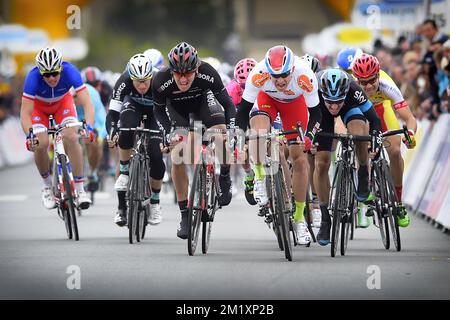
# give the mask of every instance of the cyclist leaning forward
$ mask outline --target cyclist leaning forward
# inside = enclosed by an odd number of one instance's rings
[[[381,69],[377,58],[368,54],[363,54],[355,60],[352,69],[352,73],[371,101],[381,121],[383,132],[389,130],[395,130],[400,128],[395,112],[407,126],[409,135],[412,143],[410,144],[403,138],[405,145],[410,149],[414,148],[416,144],[415,136],[414,135],[417,129],[417,122],[402,94],[393,80]],[[406,227],[410,224],[410,218],[404,206],[401,202],[402,198],[404,162],[401,153],[401,138],[397,136],[386,137],[387,142],[386,147],[390,162],[391,172],[394,182],[396,194],[399,201],[399,211],[400,215],[397,217],[399,226]]]
[[[295,231],[300,245],[309,245],[311,236],[304,221],[304,213],[306,194],[308,186],[308,163],[305,151],[309,150],[310,144],[319,125],[321,117],[319,106],[318,86],[315,75],[308,64],[295,56],[291,49],[281,45],[270,48],[267,52],[265,58],[255,66],[248,77],[242,99],[237,114],[237,125],[244,130],[247,128],[250,110],[251,114],[250,127],[260,133],[267,133],[279,112],[284,130],[291,130],[296,128],[297,122],[301,121],[303,129],[306,133],[305,142],[300,142],[297,134],[288,135],[289,154],[292,159],[293,169],[292,182],[296,208],[294,216]],[[257,141],[251,140],[250,145],[250,155],[255,174],[254,197],[261,207],[269,203],[265,183],[265,171],[262,161],[255,156]]]
[[[321,128],[323,132],[334,133],[334,118],[340,117],[345,125],[349,133],[353,135],[369,135],[369,129],[367,125],[368,120],[371,134],[379,135],[381,128],[381,123],[371,103],[360,86],[355,81],[351,80],[349,75],[345,72],[337,68],[321,71],[316,75],[319,82],[320,98],[320,106],[322,114]],[[312,152],[314,155],[315,164],[314,174],[313,174],[316,191],[319,197],[322,219],[320,228],[317,238],[320,245],[324,246],[330,243],[330,237],[331,219],[328,210],[330,183],[328,174],[331,161],[331,154],[333,139],[319,136],[316,140],[318,146],[312,146]],[[356,194],[358,201],[364,201],[369,197],[368,166],[369,155],[368,150],[368,142],[355,142],[356,155],[359,166],[358,171],[358,183]],[[375,149],[380,149],[380,146],[375,146]]]
[[[106,123],[107,130],[109,135],[108,140],[110,147],[114,146],[118,139],[120,162],[120,174],[114,186],[117,192],[119,201],[118,211],[115,217],[115,223],[119,226],[124,226],[127,222],[125,197],[129,178],[129,170],[130,158],[134,142],[133,136],[133,132],[127,131],[122,131],[117,135],[120,120],[120,128],[135,128],[139,126],[143,115],[147,116],[145,123],[145,128],[153,130],[159,130],[159,127],[154,117],[153,111],[154,105],[151,90],[152,78],[157,69],[153,68],[152,64],[149,58],[143,54],[135,54],[129,61],[125,72],[120,76],[115,85],[112,98],[107,116]],[[160,194],[163,175],[164,177],[165,167],[159,147],[162,137],[152,136],[149,142],[149,146],[151,186],[152,193],[150,201],[150,211],[149,224],[160,224],[162,218],[160,204]]]
[[[36,134],[38,144],[32,145],[28,134],[31,127],[35,130],[43,128],[47,129],[49,124],[49,116],[53,115],[57,125],[77,121],[77,115],[73,98],[69,91],[71,87],[74,87],[84,108],[89,138],[82,138],[87,142],[92,142],[94,137],[93,127],[94,119],[94,107],[77,68],[71,64],[62,60],[62,54],[54,48],[46,47],[39,52],[36,57],[36,67],[31,70],[25,80],[20,115],[22,128],[27,135],[26,147],[33,152],[36,166],[43,180],[42,197],[43,204],[48,210],[56,207],[55,201],[52,190],[52,179],[50,161],[48,154],[49,136],[46,132]],[[77,193],[76,205],[81,209],[87,209],[91,202],[84,189],[83,158],[77,127],[65,129],[62,133],[64,145],[72,165],[74,182]]]
[[[190,120],[200,120],[208,128],[226,129],[226,125],[233,129],[236,111],[234,105],[224,86],[218,73],[211,65],[199,60],[196,49],[185,42],[181,42],[168,53],[169,66],[161,69],[155,76],[152,85],[152,89],[155,106],[155,114],[157,119],[168,134],[173,127],[190,127]],[[188,212],[187,208],[188,202],[187,198],[189,181],[186,171],[184,162],[173,161],[172,175],[177,195],[177,199],[181,213],[181,221],[176,235],[182,239],[186,239],[188,235]],[[219,183],[220,191],[219,204],[224,206],[229,204],[232,196],[231,192],[230,165],[221,160]],[[175,147],[176,142],[171,139],[171,148]],[[166,152],[166,148],[161,148]]]

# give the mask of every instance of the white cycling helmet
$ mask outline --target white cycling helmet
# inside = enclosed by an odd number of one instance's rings
[[[145,55],[141,53],[132,56],[127,65],[127,70],[132,80],[146,80],[150,79],[153,75],[153,68],[151,60]]]
[[[59,51],[52,47],[45,47],[39,51],[39,52],[36,56],[36,65],[41,73],[47,72],[51,72],[60,70],[62,63],[62,56]]]
[[[144,55],[145,55],[151,60],[153,67],[159,68],[163,67],[164,63],[164,58],[162,54],[159,50],[152,48],[145,51],[144,50]]]

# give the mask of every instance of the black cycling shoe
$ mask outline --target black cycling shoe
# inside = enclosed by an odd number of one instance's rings
[[[330,242],[330,236],[331,224],[331,220],[323,220],[322,218],[320,229],[317,235],[317,241],[321,246],[325,246],[329,244]]]
[[[232,198],[231,183],[230,174],[224,175],[221,174],[219,178],[219,186],[220,190],[219,194],[220,194],[218,201],[219,205],[222,206],[226,206],[230,203]]]
[[[257,203],[254,198],[253,193],[254,183],[254,179],[253,177],[249,178],[246,177],[244,181],[245,189],[245,197],[247,201],[250,205],[256,205]]]
[[[177,237],[181,238],[182,239],[187,239],[188,237],[188,216],[187,209],[186,211],[181,213],[182,217],[180,223],[180,224],[177,230]]]
[[[119,227],[122,227],[126,225],[127,223],[127,216],[125,211],[119,209],[116,214],[114,221]]]
[[[88,176],[88,178],[87,191],[91,192],[95,192],[98,191],[99,187],[99,183],[98,178],[97,176]]]
[[[363,202],[367,201],[368,198],[370,193],[369,186],[368,175],[367,166],[361,166],[358,171],[358,186],[357,188],[356,197],[359,202]]]

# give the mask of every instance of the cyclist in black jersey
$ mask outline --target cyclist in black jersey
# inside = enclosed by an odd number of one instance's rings
[[[235,107],[225,88],[217,71],[207,63],[200,61],[195,48],[185,42],[181,42],[168,53],[169,66],[161,69],[154,77],[152,84],[152,91],[155,106],[154,110],[157,120],[168,134],[173,127],[189,127],[191,120],[199,120],[208,128],[234,128],[235,116]],[[186,172],[185,163],[176,164],[173,160],[172,175],[177,194],[177,199],[181,213],[181,221],[177,233],[178,238],[186,239],[188,234],[187,197],[189,181]],[[219,181],[220,189],[219,204],[224,206],[229,204],[232,196],[231,191],[230,166],[222,161]]]
[[[109,134],[108,141],[112,147],[118,140],[120,159],[120,174],[115,184],[115,188],[118,193],[119,202],[118,211],[115,218],[115,223],[120,226],[124,226],[127,223],[126,218],[126,205],[125,198],[129,177],[129,166],[131,153],[133,145],[133,133],[121,131],[117,139],[117,134],[120,120],[120,128],[135,128],[139,126],[143,114],[147,115],[147,119],[145,123],[145,128],[153,130],[158,130],[160,129],[154,117],[153,110],[154,106],[153,99],[151,92],[151,86],[152,78],[156,70],[153,66],[149,58],[143,54],[135,54],[128,63],[126,71],[120,76],[115,85],[112,98],[107,116],[106,125]],[[150,202],[150,211],[149,224],[159,224],[162,219],[159,197],[165,170],[165,166],[159,148],[162,138],[152,137],[149,143],[151,170],[150,170],[152,194]]]
[[[320,94],[319,95],[320,101],[319,105],[321,109],[322,115],[321,128],[323,132],[334,133],[334,118],[340,117],[347,128],[349,133],[355,135],[369,135],[368,121],[371,134],[379,135],[381,131],[381,122],[372,104],[362,89],[355,81],[351,80],[349,75],[344,71],[337,69],[328,69],[317,73]],[[312,149],[314,154],[314,183],[319,199],[322,216],[320,230],[317,236],[319,244],[324,246],[330,243],[330,237],[331,219],[327,207],[328,207],[330,184],[328,173],[331,161],[332,139],[327,137],[323,137],[319,136],[316,140],[318,146]],[[369,155],[367,150],[368,142],[355,142],[356,150],[356,156],[359,164],[358,175],[358,184],[356,194],[358,201],[364,201],[369,197],[368,164]],[[375,150],[381,148],[381,146],[376,146]]]

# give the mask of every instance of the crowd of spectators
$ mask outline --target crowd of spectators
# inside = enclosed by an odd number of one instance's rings
[[[450,67],[450,40],[448,35],[439,31],[439,29],[434,20],[428,19],[421,24],[417,26],[414,34],[408,37],[404,36],[399,37],[395,48],[386,48],[381,41],[377,41],[374,46],[374,54],[380,62],[381,68],[389,74],[398,85],[413,112],[417,119],[423,119],[436,120],[440,114],[449,112],[449,103],[450,89],[449,85]]]

